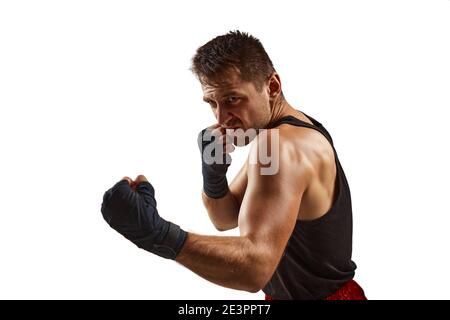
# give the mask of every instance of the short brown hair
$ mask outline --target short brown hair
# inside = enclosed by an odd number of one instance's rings
[[[252,82],[258,90],[261,90],[262,85],[275,70],[272,62],[260,41],[247,33],[236,30],[228,32],[227,34],[216,37],[197,49],[196,53],[192,59],[192,65],[191,69],[202,84],[221,84],[220,80],[228,72],[233,69],[237,69],[242,80]]]

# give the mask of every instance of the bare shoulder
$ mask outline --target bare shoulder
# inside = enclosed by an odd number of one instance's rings
[[[289,150],[288,154],[290,159],[301,158],[301,162],[308,167],[308,183],[305,190],[299,211],[298,218],[304,220],[312,220],[320,217],[326,213],[332,206],[336,192],[336,177],[337,171],[334,151],[331,145],[324,135],[314,129],[309,128],[284,125],[280,125],[280,141],[283,141],[285,148]],[[306,178],[303,174],[301,179]]]
[[[333,166],[335,161],[333,148],[323,134],[314,129],[284,124],[280,126],[279,125],[280,141],[283,141],[283,146],[286,150],[290,158],[297,158],[301,156],[303,163],[308,164],[314,171],[320,171],[325,166]]]
[[[307,153],[297,145],[296,138],[289,131],[284,128],[274,128],[272,129],[265,129],[260,132],[250,148],[248,163],[248,176],[250,180],[253,177],[262,181],[267,181],[268,187],[279,188],[278,191],[282,190],[296,192],[299,192],[307,187],[308,182],[312,175],[313,168]]]

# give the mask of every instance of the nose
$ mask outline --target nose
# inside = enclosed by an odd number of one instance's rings
[[[224,125],[226,125],[232,117],[232,115],[223,107],[218,105],[217,108],[216,118],[219,124]]]

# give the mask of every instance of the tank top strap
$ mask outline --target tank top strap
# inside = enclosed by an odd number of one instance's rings
[[[328,131],[327,131],[323,125],[312,117],[302,112],[313,124],[313,125],[310,124],[295,117],[290,115],[285,117],[281,118],[271,125],[270,124],[269,128],[274,128],[282,124],[292,124],[290,125],[305,127],[313,129],[321,133],[330,143],[333,147],[334,150],[334,146],[332,138]]]

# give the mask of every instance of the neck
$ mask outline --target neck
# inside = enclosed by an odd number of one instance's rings
[[[284,98],[280,97],[275,101],[274,101],[270,116],[270,119],[267,126],[269,126],[276,122],[280,119],[286,116],[291,115],[295,115],[297,112]]]

